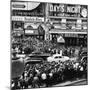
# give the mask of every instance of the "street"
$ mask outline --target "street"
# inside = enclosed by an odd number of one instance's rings
[[[89,82],[85,79],[80,79],[82,80],[70,81],[69,81],[55,85],[53,86],[62,86],[60,87],[65,86],[74,86],[83,85],[87,85],[88,83]]]

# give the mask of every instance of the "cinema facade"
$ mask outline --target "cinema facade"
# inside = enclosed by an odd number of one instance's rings
[[[49,30],[50,36],[50,40],[57,41],[58,41],[60,36],[65,40],[65,45],[80,46],[80,45],[87,46],[87,34],[88,30],[87,32],[88,26],[88,9],[87,5],[83,5],[67,4],[63,4],[49,3],[47,6],[48,9],[47,13],[47,17],[50,21],[52,26],[50,32]]]
[[[29,2],[11,2],[11,25],[12,31],[16,33],[18,37],[19,36],[36,37],[37,39],[44,40],[50,40],[57,43],[61,40],[58,38],[63,37],[60,39],[64,39],[65,43],[65,45],[79,46],[80,45],[87,46],[87,41],[88,17],[88,9],[87,5],[83,5],[69,4],[63,4],[51,3]],[[34,7],[31,7],[32,6]]]

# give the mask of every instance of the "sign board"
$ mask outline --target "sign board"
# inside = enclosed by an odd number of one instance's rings
[[[19,3],[15,2],[16,3],[12,2],[12,16],[33,16],[44,17],[45,15],[45,3],[41,3],[29,2],[24,2],[20,3],[19,1]]]
[[[25,17],[25,21],[28,22],[44,22],[44,17]]]
[[[49,9],[49,16],[59,16],[60,17],[61,16],[61,17],[81,17],[82,16],[83,18],[86,18],[87,17],[87,6],[86,6],[85,5],[83,6],[83,5],[81,6],[81,5],[75,5],[75,4],[56,4],[56,3],[53,4],[53,3],[51,3],[49,4],[49,8],[48,9]],[[85,7],[84,6],[85,6]]]
[[[25,34],[34,35],[38,35],[38,30],[25,30]]]
[[[25,17],[23,16],[12,16],[12,21],[25,21]]]
[[[78,37],[78,34],[68,34],[70,33],[66,34],[65,33],[65,37]]]
[[[39,6],[40,3],[36,2],[13,2],[11,3],[12,7],[12,10],[32,10]]]
[[[82,8],[81,11],[81,16],[85,18],[88,16],[88,12],[86,8]]]
[[[25,33],[28,34],[33,34],[35,32],[32,30],[25,30]]]
[[[44,17],[35,17],[23,16],[12,16],[12,21],[19,21],[32,22],[44,22]]]
[[[12,6],[12,10],[27,10],[27,2],[12,2],[11,4]]]

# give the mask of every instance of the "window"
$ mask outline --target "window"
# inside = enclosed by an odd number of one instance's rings
[[[60,55],[59,58],[62,58]]]
[[[57,59],[60,57],[57,56],[53,58]]]

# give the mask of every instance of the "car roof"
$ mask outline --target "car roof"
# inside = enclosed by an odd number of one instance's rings
[[[31,57],[27,60],[43,60],[43,58],[35,57]]]
[[[62,56],[59,54],[55,54],[52,56]]]

